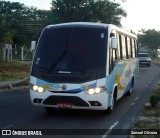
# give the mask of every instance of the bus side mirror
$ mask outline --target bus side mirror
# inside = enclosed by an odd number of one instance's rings
[[[117,39],[115,38],[111,38],[111,48],[113,49],[117,49]]]

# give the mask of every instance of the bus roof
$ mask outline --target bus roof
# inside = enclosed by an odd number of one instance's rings
[[[69,27],[73,26],[78,27],[92,27],[90,26],[94,27],[107,28],[108,26],[108,30],[111,32],[112,29],[116,30],[124,34],[130,35],[131,36],[135,38],[136,38],[138,37],[134,34],[124,29],[112,24],[97,23],[89,22],[70,22],[68,23],[62,23],[58,24],[48,25],[47,28],[58,27]]]
[[[87,22],[71,22],[69,23],[63,23],[50,25],[47,27],[69,27],[73,26],[80,27],[85,26],[88,27],[86,26],[99,27],[104,27],[104,28],[108,27],[108,24],[97,23]]]

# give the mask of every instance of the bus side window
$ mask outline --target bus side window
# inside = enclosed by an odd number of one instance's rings
[[[125,38],[122,34],[121,38],[122,40],[122,51],[123,59],[126,59],[126,49]]]
[[[117,50],[118,49],[114,49],[110,48],[110,53],[109,51],[110,55],[110,64],[109,73],[111,73],[118,59]]]
[[[135,40],[131,39],[131,46],[132,54],[132,58],[135,58],[135,50],[134,45],[134,41]]]
[[[120,34],[119,37],[119,43],[118,47],[119,51],[120,60],[123,60],[122,47],[122,39]]]
[[[126,52],[126,56],[127,60],[129,58],[128,49],[129,51],[128,44],[127,37],[125,37],[125,44]]]
[[[117,61],[117,50],[115,49],[110,49],[110,68],[109,73],[110,71],[110,74],[113,69]]]
[[[138,51],[137,45],[137,41],[135,39],[134,41],[134,45],[135,53],[135,57],[137,57]]]
[[[116,55],[117,51],[116,49],[112,49],[112,66],[114,67],[116,63],[117,59],[117,53]]]
[[[120,47],[119,34],[118,33],[116,38],[117,40],[117,44],[116,55],[117,57],[116,58],[119,62],[120,58]]]
[[[132,43],[132,39],[130,37],[130,46],[131,54],[131,58],[133,58],[133,51],[132,46],[133,48]]]
[[[131,57],[131,49],[130,38],[127,37],[127,42],[128,54],[128,59],[132,58]]]

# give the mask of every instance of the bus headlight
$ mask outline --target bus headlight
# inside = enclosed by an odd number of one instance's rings
[[[40,87],[38,88],[38,92],[40,92],[40,93],[44,92],[44,88]]]
[[[97,94],[98,94],[107,90],[105,85],[104,87],[100,87],[92,88],[87,91],[84,92],[90,95]]]
[[[88,94],[92,95],[93,93],[94,95],[94,89],[89,89],[88,92]]]
[[[31,85],[31,89],[37,92],[41,93],[45,91],[46,90],[42,87],[35,85]]]
[[[101,88],[98,87],[94,89],[95,94],[96,93],[100,93],[101,92]]]
[[[38,86],[37,85],[33,85],[32,89],[35,91],[37,91],[38,90]]]

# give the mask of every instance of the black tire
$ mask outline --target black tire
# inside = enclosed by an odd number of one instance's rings
[[[113,109],[115,101],[113,98],[114,104],[112,101],[112,108],[111,106],[106,109],[107,110],[102,110],[100,113],[107,115],[105,114],[111,114],[113,111]]]
[[[127,94],[125,95],[130,96],[132,92],[132,89],[130,89],[127,93]]]
[[[113,112],[115,103],[116,103],[117,95],[117,86],[114,90],[114,94],[112,98],[112,106],[108,107],[107,112],[110,114]]]
[[[125,94],[128,96],[130,96],[132,92],[132,89],[134,85],[134,77],[132,80],[132,88]]]
[[[49,113],[54,113],[55,109],[56,108],[50,107],[45,107],[46,112]]]
[[[115,103],[115,100],[113,96],[112,102],[112,106],[108,107],[108,109],[107,109],[109,114],[113,112],[114,107]]]
[[[111,114],[113,112],[115,101],[114,97],[112,100],[112,106],[108,107],[107,109],[103,111],[105,114]]]
[[[112,98],[112,105],[105,110],[102,112],[106,114],[111,114],[113,112],[114,106],[116,102],[117,98],[117,87],[115,87],[114,92],[114,94]]]

